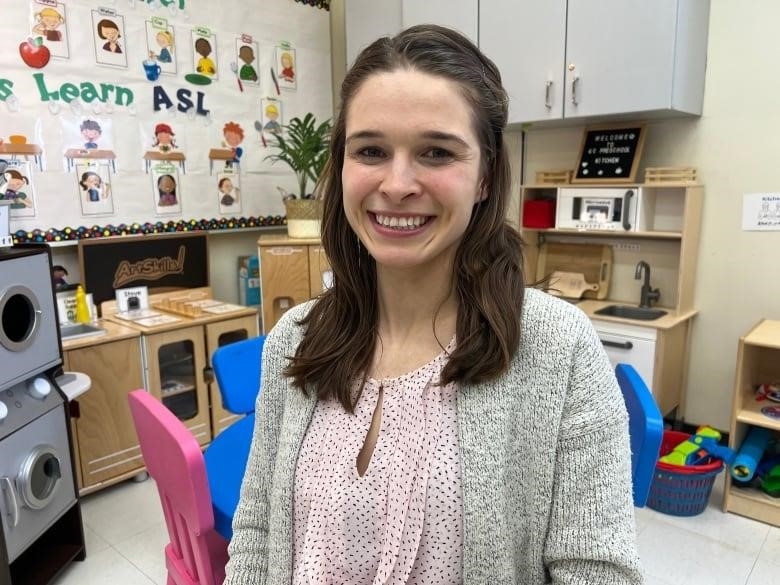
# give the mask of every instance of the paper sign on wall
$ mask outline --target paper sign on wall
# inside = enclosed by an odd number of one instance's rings
[[[751,193],[743,195],[743,211],[742,228],[746,231],[780,231],[780,193]]]

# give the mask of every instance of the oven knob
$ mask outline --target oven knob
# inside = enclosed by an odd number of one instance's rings
[[[34,398],[41,400],[45,399],[51,391],[51,385],[49,381],[42,377],[38,377],[28,382],[27,389],[28,394]]]
[[[4,402],[0,401],[0,423],[2,423],[5,419],[6,418],[8,413],[8,409]]]

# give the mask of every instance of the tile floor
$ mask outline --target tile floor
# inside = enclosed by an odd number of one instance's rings
[[[646,585],[767,585],[780,583],[780,529],[731,514],[721,513],[723,477],[722,473],[713,490],[709,508],[703,514],[689,518],[679,518],[662,514],[646,508],[637,510],[638,543],[646,576]],[[141,483],[129,481],[83,498],[82,507],[87,543],[87,559],[68,568],[55,585],[163,585],[167,582],[162,552],[167,536],[154,482],[149,480]]]

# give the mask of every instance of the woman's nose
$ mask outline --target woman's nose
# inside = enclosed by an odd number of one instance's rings
[[[419,194],[420,190],[419,182],[413,161],[407,156],[403,155],[395,155],[386,169],[386,174],[384,175],[380,189],[385,196],[395,201],[400,201],[408,197]]]

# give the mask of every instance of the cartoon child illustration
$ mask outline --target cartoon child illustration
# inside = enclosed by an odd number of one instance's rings
[[[213,60],[212,61],[209,57],[212,51],[211,43],[206,39],[201,37],[196,40],[194,45],[195,51],[202,57],[197,61],[196,71],[203,74],[210,75],[216,75],[216,66]]]
[[[172,206],[177,205],[176,186],[175,178],[169,174],[162,174],[158,179],[157,184],[159,197],[158,202],[158,206]]]
[[[27,194],[22,190],[24,186],[29,184],[28,178],[15,169],[5,171],[4,175],[7,182],[7,187],[3,195],[3,199],[13,201],[9,209],[23,209],[32,206],[32,201],[28,199]]]
[[[103,19],[98,22],[96,27],[99,38],[107,41],[102,47],[103,50],[111,53],[121,53],[123,52],[118,42],[118,40],[121,36],[119,28],[117,24],[109,19]]]
[[[224,140],[223,144],[231,149],[233,154],[233,159],[226,162],[226,167],[231,168],[233,163],[239,164],[244,149],[239,146],[242,142],[244,138],[244,132],[242,128],[238,123],[232,122],[225,123],[223,130],[223,134]]]
[[[282,67],[282,69],[280,73],[280,77],[286,81],[291,83],[295,81],[294,64],[292,54],[286,51],[283,51],[280,56],[280,60]]]
[[[100,125],[97,121],[89,119],[85,119],[80,126],[80,130],[83,138],[85,139],[84,148],[88,150],[93,150],[98,148],[97,140],[102,134],[102,130]]]
[[[157,43],[160,47],[160,51],[158,55],[151,51],[149,53],[149,59],[155,59],[163,63],[172,63],[172,53],[174,49],[174,38],[172,32],[168,31],[159,31],[155,38]]]
[[[279,109],[274,103],[268,103],[265,108],[265,116],[267,120],[264,126],[263,130],[270,133],[277,134],[281,133],[281,126],[278,122],[279,114]]]
[[[98,202],[102,199],[107,199],[110,193],[110,185],[104,182],[100,175],[92,171],[88,171],[83,173],[79,184],[82,186],[82,190],[86,192],[90,202]]]
[[[156,124],[154,132],[155,136],[153,146],[157,148],[162,152],[169,152],[177,147],[174,138],[175,135],[170,126],[164,123]]]
[[[68,284],[65,278],[68,274],[67,269],[61,265],[54,265],[51,270],[52,274],[52,278],[54,286],[58,289],[67,286]]]
[[[218,187],[220,198],[220,205],[225,206],[233,206],[238,200],[240,192],[238,188],[233,186],[231,179],[228,177],[223,177],[218,183]]]
[[[58,30],[60,26],[64,24],[65,20],[62,14],[55,9],[50,7],[46,7],[34,15],[36,22],[32,29],[33,33],[44,36],[47,41],[62,41],[62,32]]]
[[[255,58],[255,55],[252,47],[248,45],[242,45],[239,50],[238,57],[244,62],[239,71],[239,78],[242,80],[257,82],[258,78],[256,71],[252,65]]]

